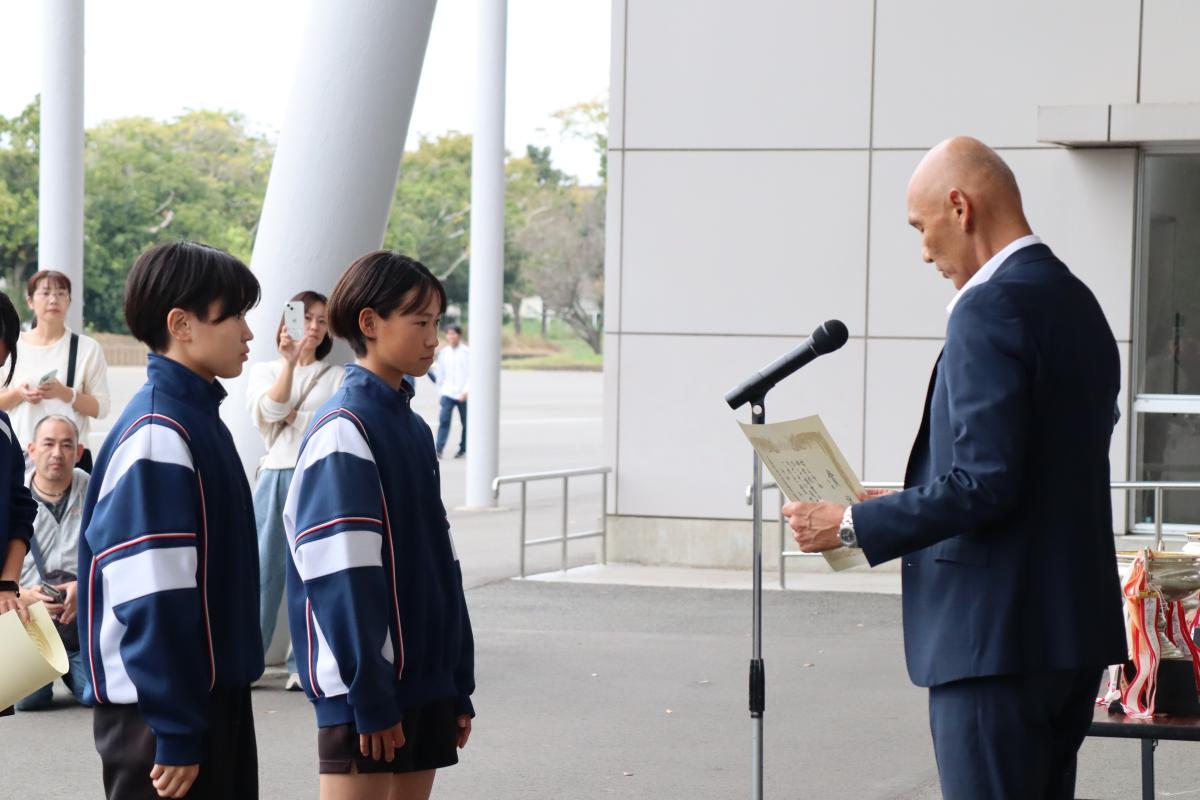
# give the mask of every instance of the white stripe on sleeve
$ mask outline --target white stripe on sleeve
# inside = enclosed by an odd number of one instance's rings
[[[127,627],[116,618],[112,605],[106,602],[103,607],[99,640],[100,655],[104,670],[105,688],[104,697],[111,703],[128,704],[137,703],[137,690],[126,670],[120,651],[120,645]],[[105,575],[104,583],[107,597],[108,581]]]
[[[333,653],[314,614],[312,618],[313,624],[313,630],[317,644],[317,656],[315,668],[317,675],[317,681],[324,695],[328,697],[348,694],[348,687],[342,679],[339,666]]]
[[[369,447],[360,429],[352,421],[340,416],[323,425],[311,435],[304,447],[301,462],[297,466],[297,472],[329,455],[338,452],[351,454],[374,464],[374,459]]]
[[[171,590],[196,587],[197,552],[194,546],[147,549],[130,556],[109,561],[101,568],[104,579],[104,604],[111,607],[154,593]]]
[[[306,582],[320,577],[356,567],[382,567],[382,535],[376,531],[347,530],[324,538],[313,540],[302,540],[299,545],[293,547],[293,559],[300,577]]]
[[[108,464],[97,500],[101,501],[112,491],[123,476],[139,461],[145,459],[160,463],[175,464],[194,470],[190,449],[178,431],[168,426],[149,422],[138,429],[119,445]]]

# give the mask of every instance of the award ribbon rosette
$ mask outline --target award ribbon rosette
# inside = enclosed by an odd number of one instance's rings
[[[1200,649],[1193,639],[1200,617],[1200,554],[1145,550],[1118,554],[1123,582],[1127,639],[1132,667],[1125,672],[1123,682],[1121,666],[1110,668],[1108,693],[1097,702],[1106,703],[1119,698],[1128,717],[1148,718],[1155,714],[1164,662],[1190,663],[1192,680],[1188,681],[1187,694],[1200,695]],[[1196,706],[1194,696],[1185,701],[1186,705]]]
[[[28,606],[30,624],[23,624],[14,610],[0,615],[0,709],[5,709],[24,697],[65,674],[69,667],[68,655],[52,619],[41,602]]]

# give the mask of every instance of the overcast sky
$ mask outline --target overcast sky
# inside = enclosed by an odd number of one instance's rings
[[[242,112],[258,128],[272,135],[280,129],[309,0],[86,0],[85,121],[88,126],[107,119],[138,115],[169,119],[188,109],[228,109]],[[586,144],[560,140],[558,124],[549,115],[576,102],[607,97],[609,80],[611,0],[509,0],[506,142],[509,150],[520,153],[528,143],[552,146],[558,166],[590,183],[596,181],[597,158]],[[408,147],[413,147],[419,135],[472,130],[474,61],[478,0],[439,0],[408,138]],[[0,114],[10,116],[20,111],[41,89],[40,1],[0,0]]]

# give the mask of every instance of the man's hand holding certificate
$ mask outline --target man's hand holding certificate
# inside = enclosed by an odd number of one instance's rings
[[[804,552],[821,552],[835,571],[868,563],[860,549],[843,547],[839,534],[845,507],[880,493],[865,491],[817,415],[792,421],[760,425],[740,423],[744,433],[789,501],[782,510],[794,532],[797,543]]]

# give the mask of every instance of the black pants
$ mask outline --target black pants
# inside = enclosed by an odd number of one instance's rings
[[[204,738],[198,778],[187,795],[188,800],[258,800],[257,753],[249,686],[241,689],[215,690],[210,694],[209,726]],[[96,748],[103,763],[103,780],[107,800],[159,800],[149,775],[154,765],[157,738],[139,715],[136,705],[106,705],[95,706],[93,723]]]
[[[929,691],[930,720],[942,792],[945,800],[1007,800],[1014,797],[1024,800],[1071,800],[1074,796],[1077,752],[1091,723],[1101,668],[1083,670],[969,679],[933,687]]]

